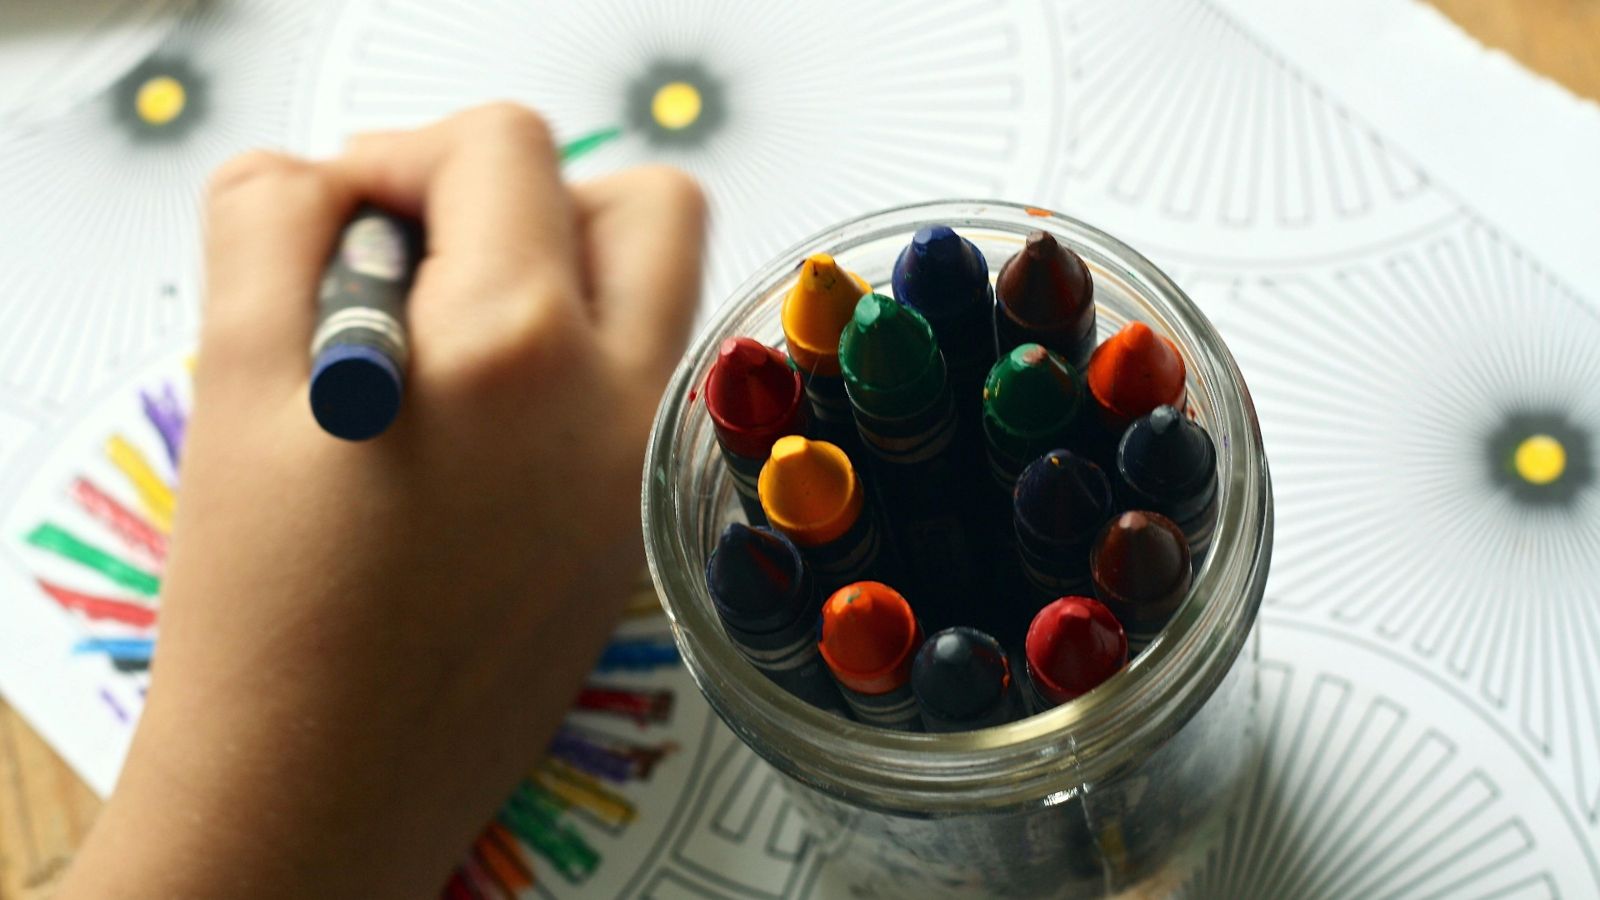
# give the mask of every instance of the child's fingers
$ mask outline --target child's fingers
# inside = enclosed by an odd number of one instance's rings
[[[236,158],[218,169],[209,186],[206,237],[206,295],[201,359],[208,370],[213,361],[252,380],[282,377],[297,383],[307,378],[307,352],[315,315],[315,298],[325,261],[355,200],[344,184],[313,164],[280,154],[258,151]]]
[[[574,187],[573,192],[578,209],[588,279],[601,338],[620,359],[662,375],[677,364],[699,299],[706,213],[704,198],[697,184],[683,172],[662,165],[634,169]]]
[[[576,286],[576,255],[570,199],[560,180],[557,155],[547,126],[534,112],[515,104],[500,103],[474,108],[417,131],[381,133],[353,139],[342,155],[327,164],[361,196],[394,211],[419,217],[426,223],[429,255],[469,259],[489,284],[507,277],[516,280],[531,274],[565,280],[564,286]]]

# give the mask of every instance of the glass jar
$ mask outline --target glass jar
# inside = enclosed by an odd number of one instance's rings
[[[854,219],[799,243],[749,280],[714,316],[675,373],[658,413],[646,459],[643,513],[648,562],[687,667],[712,707],[740,738],[777,769],[825,854],[826,896],[994,897],[1160,895],[1179,887],[1219,836],[1233,796],[1258,762],[1261,739],[1256,714],[1256,618],[1270,559],[1272,516],[1270,479],[1254,408],[1241,374],[1216,330],[1175,284],[1135,250],[1087,224],[1037,208],[987,201],[955,201],[901,207]],[[1123,671],[1089,694],[1040,715],[972,733],[903,733],[874,729],[824,713],[787,694],[752,667],[726,639],[704,583],[703,566],[723,526],[741,515],[699,392],[722,339],[744,334],[781,347],[780,305],[804,256],[825,251],[885,292],[896,256],[918,228],[949,224],[984,251],[993,276],[1031,230],[1045,229],[1079,253],[1093,273],[1100,338],[1138,318],[1174,341],[1187,362],[1189,407],[1217,442],[1218,516],[1213,543],[1188,600],[1158,639]]]

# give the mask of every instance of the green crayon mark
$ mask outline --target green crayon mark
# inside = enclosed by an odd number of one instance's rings
[[[502,807],[499,818],[507,828],[536,853],[549,861],[566,880],[574,884],[579,884],[591,876],[601,862],[600,854],[585,842],[572,828],[543,820],[514,803]]]
[[[563,145],[560,149],[560,158],[562,162],[568,162],[579,158],[610,142],[622,134],[622,129],[617,127],[611,127],[594,131],[579,137]]]
[[[26,537],[27,542],[46,551],[52,552],[99,572],[118,584],[148,596],[154,596],[159,592],[160,578],[82,541],[62,528],[49,523],[42,523]]]

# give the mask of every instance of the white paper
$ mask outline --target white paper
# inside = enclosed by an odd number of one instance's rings
[[[1316,4],[1237,0],[1055,0],[1051,2],[764,5],[728,2],[530,5],[354,0],[311,22],[298,5],[234,3],[235,19],[191,18],[186,47],[217,62],[216,104],[231,117],[202,154],[174,147],[147,157],[94,139],[97,120],[64,120],[35,134],[29,155],[0,143],[0,171],[17,202],[0,206],[0,274],[8,301],[0,310],[0,522],[0,688],[100,790],[111,783],[125,739],[106,723],[103,663],[66,652],[83,626],[30,586],[44,562],[19,537],[65,503],[63,479],[96,463],[105,434],[141,425],[132,389],[172,374],[195,317],[193,200],[207,168],[226,150],[256,142],[329,153],[356,130],[414,124],[485,99],[514,98],[542,108],[562,139],[617,125],[623,135],[569,167],[584,178],[650,159],[679,164],[705,180],[715,220],[706,295],[711,305],[783,248],[830,222],[888,204],[947,196],[1000,196],[1061,210],[1122,236],[1172,273],[1220,326],[1253,389],[1273,469],[1279,528],[1263,623],[1262,719],[1270,725],[1268,761],[1223,846],[1187,889],[1195,896],[1587,896],[1600,892],[1600,482],[1597,478],[1600,263],[1592,249],[1600,217],[1600,113],[1466,39],[1433,12],[1408,0]],[[572,826],[605,857],[584,888],[598,896],[822,898],[837,895],[770,771],[715,721],[680,670],[659,670],[633,683],[674,689],[676,714],[637,736],[681,743],[649,780],[622,788],[639,815],[621,832],[572,816]],[[697,82],[720,124],[693,141],[665,142],[629,91],[664,76]],[[1556,434],[1570,452],[1558,496],[1518,485],[1489,447],[1532,430]],[[540,858],[534,896],[580,894]],[[25,187],[46,182],[81,194],[62,203]],[[115,225],[78,234],[93,210]],[[118,176],[160,169],[165,181]]]

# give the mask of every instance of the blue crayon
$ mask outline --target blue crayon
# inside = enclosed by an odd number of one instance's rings
[[[317,322],[311,345],[310,403],[315,420],[328,434],[350,441],[370,440],[385,431],[399,412],[410,345],[405,327],[405,304],[422,252],[420,229],[414,224],[370,206],[361,207],[346,225],[327,265],[319,292]]]
[[[780,687],[813,706],[848,717],[846,705],[824,663],[817,644],[817,626],[823,600],[798,548],[782,534],[733,522],[724,531],[706,566],[706,581],[714,606],[733,645],[750,663]]]
[[[1184,533],[1196,569],[1207,555],[1217,515],[1216,447],[1204,428],[1175,407],[1163,405],[1130,424],[1119,442],[1114,473],[1118,497],[1125,508],[1155,511],[1174,521]]]
[[[1028,466],[1017,481],[1014,496],[1014,529],[1023,572],[1035,611],[1062,596],[1093,596],[1090,563],[1091,549],[1098,532],[1115,511],[1110,483],[1099,466],[1069,451],[1058,449],[1044,455]]]
[[[986,260],[976,245],[943,224],[920,228],[899,256],[893,270],[892,287],[895,298],[919,312],[931,326],[945,361],[950,388],[964,427],[976,429],[984,383],[996,359],[996,347],[991,325],[995,300]]]

